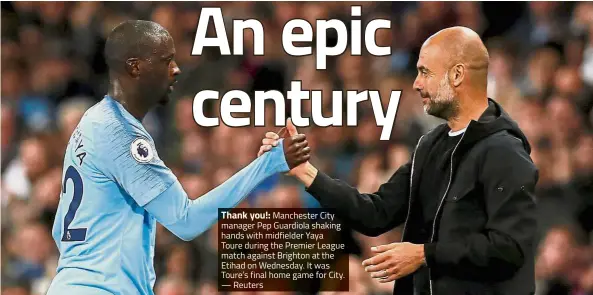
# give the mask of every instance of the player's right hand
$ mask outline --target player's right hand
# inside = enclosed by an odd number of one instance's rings
[[[287,125],[286,129],[288,132],[288,137],[284,138],[283,144],[285,156],[288,165],[291,170],[307,162],[310,158],[310,154],[311,150],[304,134],[298,134],[298,133],[290,118],[287,121]],[[284,127],[278,134],[273,132],[267,132],[265,137],[262,141],[262,145],[258,153],[258,157],[262,155],[273,147],[277,146],[281,138]]]

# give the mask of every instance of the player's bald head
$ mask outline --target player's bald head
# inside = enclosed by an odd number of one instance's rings
[[[105,47],[105,57],[108,67],[112,70],[117,71],[122,69],[126,61],[131,58],[148,59],[157,53],[159,46],[161,46],[171,37],[168,31],[163,27],[157,23],[151,21],[137,20],[130,20],[122,23],[113,29],[107,39]]]
[[[433,47],[439,55],[439,59],[444,62],[445,67],[449,68],[457,64],[463,64],[470,70],[474,70],[476,75],[482,75],[486,78],[489,62],[489,55],[486,47],[478,34],[474,31],[466,27],[457,26],[444,29],[436,33],[426,40],[423,45],[423,49]]]

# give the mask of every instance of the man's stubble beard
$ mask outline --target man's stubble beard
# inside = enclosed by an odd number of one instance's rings
[[[424,106],[424,110],[426,114],[430,115],[446,120],[450,119],[457,116],[459,107],[459,103],[456,97],[455,91],[450,84],[449,77],[447,72],[441,81],[440,81],[436,96],[434,98],[430,97],[428,104]]]

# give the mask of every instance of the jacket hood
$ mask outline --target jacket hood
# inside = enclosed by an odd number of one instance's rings
[[[501,106],[497,102],[490,98],[488,98],[488,107],[477,121],[472,120],[469,125],[464,136],[462,146],[470,146],[484,138],[501,131],[506,131],[522,142],[524,148],[529,155],[531,151],[531,147],[525,135],[521,130],[518,125]]]

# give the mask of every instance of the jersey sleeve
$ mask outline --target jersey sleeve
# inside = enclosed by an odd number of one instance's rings
[[[114,181],[142,207],[166,190],[177,181],[176,177],[158,156],[155,146],[150,138],[138,130],[121,126],[110,128],[105,128],[101,126],[94,126],[95,141],[95,152],[98,160],[97,166],[109,178]]]
[[[189,199],[178,181],[162,194],[147,204],[144,208],[155,217],[160,223],[177,236],[186,241],[191,240],[208,229],[218,220],[218,208],[232,208],[236,206],[263,181],[274,174],[290,171],[284,155],[282,140],[279,145],[255,160],[235,174],[222,184],[205,194],[193,200]]]

